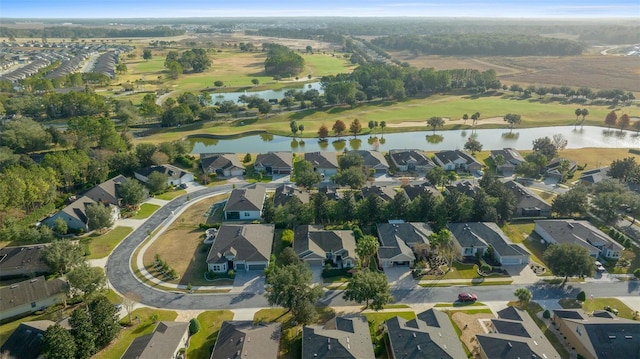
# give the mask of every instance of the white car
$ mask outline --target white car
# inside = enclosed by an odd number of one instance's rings
[[[597,267],[602,266],[602,263],[598,261],[595,261],[595,266]]]
[[[606,271],[605,267],[601,265],[597,265],[596,267],[597,271],[602,272]]]

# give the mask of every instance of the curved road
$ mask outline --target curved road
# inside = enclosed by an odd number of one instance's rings
[[[190,294],[158,290],[140,282],[131,271],[130,261],[134,251],[147,238],[147,232],[152,232],[177,210],[187,202],[187,196],[185,195],[173,200],[159,209],[142,225],[130,234],[113,252],[109,257],[105,270],[111,284],[114,289],[123,294],[134,293],[139,297],[141,303],[150,306],[178,310],[192,309],[197,310],[248,308],[269,307],[268,303],[262,292],[258,293]],[[473,291],[484,301],[505,301],[514,300],[513,291],[520,286],[508,285],[476,286],[469,289],[465,286],[414,288],[394,288],[392,292],[396,301],[407,304],[417,304],[431,302],[452,302],[460,291]],[[547,300],[574,297],[582,290],[597,297],[638,296],[640,292],[640,282],[636,281],[609,283],[568,283],[564,286],[551,285],[540,282],[526,286],[532,291],[534,300]],[[319,304],[335,306],[356,305],[342,299],[342,291],[326,291]],[[232,185],[222,185],[203,189],[189,194],[193,200],[215,192],[232,190]]]

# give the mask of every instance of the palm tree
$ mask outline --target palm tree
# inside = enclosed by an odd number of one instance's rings
[[[480,119],[480,114],[481,113],[477,112],[475,113],[471,116],[472,120],[473,120],[472,125],[475,126],[477,121]]]
[[[579,117],[582,113],[582,109],[578,108],[577,108],[574,113],[575,113],[576,117],[576,123],[575,121],[574,125],[578,125],[577,124]]]
[[[427,124],[432,128],[434,134],[437,127],[441,127],[444,126],[444,120],[440,117],[436,117],[434,116],[427,120]]]
[[[464,123],[466,126],[466,122],[469,118],[468,114],[465,113],[462,118],[464,122]]]
[[[379,124],[379,125],[381,128],[382,135],[384,133],[384,129],[386,126],[386,121],[381,121]]]
[[[585,117],[589,114],[589,110],[585,108],[581,110],[581,114],[582,118],[581,126],[582,126],[585,120]]]

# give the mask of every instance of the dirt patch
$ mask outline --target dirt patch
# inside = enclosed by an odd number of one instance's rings
[[[486,333],[481,321],[488,319],[495,318],[493,314],[485,313],[471,314],[467,314],[463,312],[457,312],[452,314],[452,319],[461,330],[462,332],[460,339],[471,352],[477,345],[476,335]]]
[[[415,127],[426,126],[426,122],[410,121],[405,122],[397,123],[390,123],[386,126],[392,128]],[[492,117],[490,118],[481,118],[477,121],[476,125],[487,124],[500,124],[504,123],[504,119],[501,117]],[[457,119],[443,118],[446,124],[452,124],[461,123],[465,121],[462,119]],[[466,124],[471,125],[473,121],[470,119],[466,121]]]

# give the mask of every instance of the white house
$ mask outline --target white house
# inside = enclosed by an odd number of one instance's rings
[[[266,189],[262,186],[255,186],[251,188],[235,189],[231,193],[224,208],[224,214],[225,220],[256,220],[261,219],[263,206],[265,199]]]
[[[40,276],[35,278],[16,283],[8,286],[0,287],[0,321],[45,309],[51,306],[64,302],[69,289],[68,284],[63,280],[59,278],[50,281],[46,281],[44,276]]]
[[[164,165],[160,165],[147,167],[143,169],[135,171],[134,176],[139,180],[145,183],[147,183],[149,179],[149,175],[154,172],[159,172],[168,175],[167,186],[175,186],[190,183],[194,181],[193,173],[190,172],[169,164]]]

